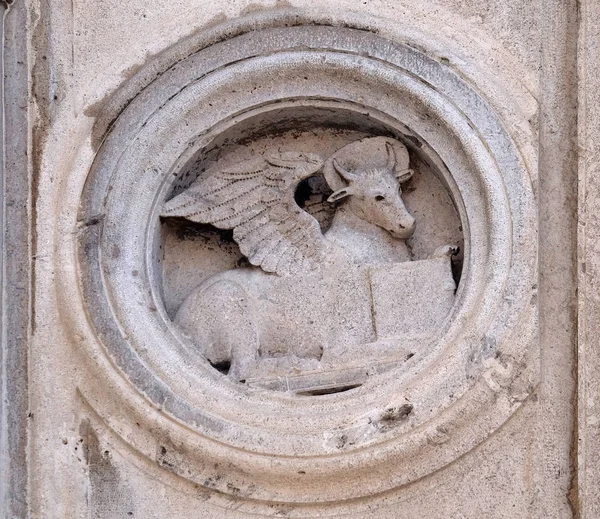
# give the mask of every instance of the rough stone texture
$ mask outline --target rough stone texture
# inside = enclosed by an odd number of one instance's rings
[[[576,206],[577,152],[575,148],[577,91],[576,84],[576,46],[577,16],[574,2],[553,2],[548,4],[543,15],[543,30],[544,38],[542,48],[540,127],[540,273],[539,286],[542,383],[539,388],[538,426],[538,456],[535,463],[535,507],[543,517],[567,517],[577,509],[576,475],[574,461],[575,398],[577,285],[576,280]],[[556,33],[566,34],[565,38],[555,38]],[[556,438],[562,438],[565,443],[557,443]]]
[[[29,415],[28,386],[28,347],[30,336],[30,288],[31,274],[30,223],[29,216],[31,185],[29,153],[28,87],[29,61],[27,50],[27,41],[24,37],[26,25],[26,10],[21,6],[4,18],[2,26],[4,38],[2,76],[5,82],[0,90],[3,94],[2,135],[3,162],[0,166],[0,184],[3,194],[0,219],[2,231],[0,238],[0,262],[3,266],[0,276],[2,290],[0,304],[1,313],[0,324],[1,337],[0,358],[0,513],[3,517],[25,517],[28,511],[27,496],[27,446]]]
[[[112,2],[27,0],[11,5],[5,18],[5,126],[10,133],[4,151],[1,458],[0,499],[5,517],[278,517],[469,518],[598,516],[598,352],[598,175],[597,5],[593,2],[535,1],[342,1]],[[414,261],[385,266],[397,275],[390,284],[378,269],[372,276],[373,299],[385,301],[378,316],[393,336],[412,322],[394,323],[393,307],[385,304],[400,289],[399,272],[424,263],[439,246],[459,241],[464,253],[455,307],[437,340],[402,344],[403,362],[368,371],[362,341],[352,353],[339,345],[322,357],[284,367],[298,372],[282,381],[280,358],[269,359],[273,379],[229,380],[179,340],[176,314],[202,280],[243,263],[243,253],[223,233],[158,217],[166,200],[183,192],[206,171],[274,151],[318,152],[325,161],[350,142],[370,136],[393,137],[408,146],[415,175],[403,190],[403,202],[417,221],[416,234],[408,241]],[[313,377],[315,365],[344,358],[353,364],[334,381]],[[433,293],[451,273],[437,270],[421,293],[412,285],[411,294]],[[428,298],[413,297],[414,316],[427,321]],[[308,206],[325,230],[334,216]],[[329,196],[330,192],[318,181],[310,194]],[[208,150],[194,136],[207,134]],[[268,105],[280,95],[278,111]],[[240,34],[249,23],[256,33]],[[371,161],[365,154],[353,166]],[[215,121],[228,127],[213,132]],[[311,100],[295,103],[306,92]]]
[[[582,22],[580,27],[578,67],[579,79],[578,131],[579,173],[578,272],[579,276],[578,307],[579,311],[578,384],[578,449],[577,468],[578,502],[581,518],[586,519],[596,517],[600,514],[600,494],[598,490],[600,479],[600,434],[598,408],[600,393],[600,372],[598,331],[600,327],[600,229],[598,217],[600,213],[600,181],[599,168],[600,152],[598,135],[600,131],[599,91],[599,53],[598,40],[600,29],[597,16],[598,3],[585,1],[581,5]]]

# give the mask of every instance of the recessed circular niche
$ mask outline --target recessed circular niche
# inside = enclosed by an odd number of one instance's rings
[[[326,296],[328,279],[313,280],[299,275],[285,286],[292,292],[292,309],[276,324],[263,322],[263,328],[270,326],[282,327],[289,322],[291,343],[286,352],[280,346],[275,353],[261,352],[247,383],[254,386],[290,391],[303,396],[331,394],[357,388],[368,378],[381,371],[399,367],[436,341],[453,298],[447,295],[445,307],[421,312],[423,322],[420,327],[410,308],[434,303],[439,291],[455,291],[462,269],[463,248],[462,225],[451,196],[458,194],[446,188],[450,174],[434,151],[398,122],[384,122],[360,110],[338,107],[339,103],[320,101],[317,106],[264,106],[258,113],[241,120],[199,150],[192,148],[186,155],[192,155],[166,186],[168,200],[230,167],[238,168],[279,151],[307,151],[325,159],[351,143],[366,139],[377,142],[377,137],[405,144],[409,150],[411,170],[416,173],[402,186],[402,201],[418,225],[410,239],[398,241],[397,246],[406,245],[408,256],[396,258],[402,269],[392,268],[393,260],[377,253],[377,240],[389,241],[380,227],[373,230],[357,219],[358,229],[352,229],[352,236],[359,236],[358,247],[370,247],[378,270],[374,271],[367,266],[357,271],[357,275],[392,276],[396,293],[382,292],[373,308],[369,308],[364,337],[356,339],[352,353],[349,338],[340,338],[336,351],[335,338],[324,339],[312,354],[302,351],[301,343],[313,341],[309,329],[327,307],[302,314],[303,303],[315,308]],[[163,218],[155,261],[157,278],[152,285],[161,287],[156,299],[163,301],[168,316],[175,321],[182,304],[188,299],[193,319],[198,320],[198,288],[223,277],[216,274],[240,268],[247,270],[251,265],[235,241],[231,230],[180,218]],[[321,232],[327,236],[339,205],[326,201],[332,193],[320,167],[313,175],[299,183],[295,194],[296,202],[318,221]],[[392,317],[396,324],[406,315],[409,330],[391,344],[377,345],[377,332],[380,342]],[[454,247],[454,256],[438,262],[429,260],[439,248],[450,244]],[[276,298],[281,287],[262,287],[257,299]],[[424,294],[427,282],[417,278],[437,275],[443,280],[429,287],[434,293]],[[345,314],[340,318],[356,328],[361,316]],[[212,365],[226,374],[230,366],[230,358]],[[193,336],[189,348],[204,358],[201,346],[206,337],[196,337],[201,348],[194,348]],[[394,316],[385,315],[390,294],[395,302]],[[233,185],[231,197],[221,196],[220,201],[240,198],[240,189]],[[276,310],[269,304],[268,319],[274,322]],[[345,230],[349,223],[338,216],[337,225]],[[369,289],[370,298],[378,288],[376,281]],[[402,293],[411,291],[416,284],[419,288],[419,294]],[[237,324],[234,316],[227,316],[232,327]],[[249,192],[260,186],[250,183]],[[188,214],[198,209],[188,205]],[[335,268],[347,270],[347,266],[340,264]],[[327,327],[333,335],[334,322]],[[377,235],[365,238],[365,232]],[[389,273],[381,268],[389,264]],[[254,268],[253,277],[261,276]],[[239,340],[248,340],[240,333]]]
[[[109,357],[112,367],[105,375],[126,377],[131,388],[117,397],[133,409],[140,394],[154,406],[142,413],[150,436],[172,438],[180,460],[179,476],[244,501],[249,510],[276,513],[263,503],[329,503],[373,495],[407,484],[449,463],[479,443],[508,419],[530,392],[537,373],[530,358],[535,352],[535,202],[528,172],[509,133],[485,99],[449,67],[415,49],[363,30],[329,26],[284,13],[240,22],[239,28],[215,28],[212,35],[183,43],[171,65],[150,64],[139,72],[138,91],[122,89],[107,108],[107,121],[113,115],[88,176],[80,207],[78,248],[81,307],[97,337],[95,354]],[[269,159],[278,185],[289,186],[280,175],[290,152],[314,155],[325,164],[349,168],[340,149],[363,138],[379,144],[372,156],[386,164],[392,150],[396,165],[405,148],[413,178],[402,185],[404,205],[417,221],[417,230],[407,241],[410,264],[424,264],[444,245],[460,246],[462,253],[449,275],[459,286],[429,341],[410,343],[403,358],[379,370],[369,360],[349,378],[330,384],[284,387],[294,377],[278,374],[276,384],[235,380],[214,368],[174,320],[184,301],[210,276],[245,265],[229,231],[164,216],[165,204],[212,176],[250,175],[241,165]],[[326,214],[319,215],[322,232],[339,206],[322,202],[335,189],[322,180],[320,168],[309,180],[302,178],[293,194],[307,212],[306,200],[319,195]],[[391,300],[413,276],[380,277],[372,275],[373,299]],[[416,322],[432,303],[426,297],[409,316]],[[143,441],[131,435],[127,442],[144,452]],[[427,272],[418,282],[423,286],[435,278]],[[324,484],[336,477],[336,486]]]

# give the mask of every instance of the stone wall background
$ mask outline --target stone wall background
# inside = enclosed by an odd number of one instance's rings
[[[594,409],[599,396],[597,352],[600,309],[596,287],[599,267],[597,150],[599,139],[597,47],[599,5],[593,1],[536,0],[484,1],[341,1],[241,2],[175,1],[166,3],[62,0],[17,0],[4,15],[5,133],[2,331],[2,479],[0,498],[6,517],[248,517],[248,512],[237,512],[234,500],[226,507],[214,504],[211,495],[136,455],[106,426],[77,389],[82,384],[105,393],[107,380],[95,379],[82,345],[86,339],[75,332],[60,313],[55,273],[60,261],[56,251],[69,236],[72,217],[62,205],[63,194],[79,189],[82,175],[94,154],[91,131],[105,100],[145,62],[183,38],[225,20],[261,10],[298,9],[312,13],[347,11],[384,20],[383,25],[429,47],[428,34],[436,33],[437,55],[456,61],[474,84],[486,85],[483,94],[509,119],[514,106],[530,114],[529,126],[513,130],[538,137],[537,193],[540,210],[540,275],[539,279],[541,382],[534,395],[500,430],[478,447],[444,469],[353,512],[351,508],[322,510],[320,516],[396,518],[489,517],[596,517],[600,512],[597,484],[598,420]]]

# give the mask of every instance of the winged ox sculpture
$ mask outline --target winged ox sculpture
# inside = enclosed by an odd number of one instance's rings
[[[233,239],[253,267],[228,270],[210,277],[191,293],[178,310],[175,321],[207,360],[215,366],[228,366],[228,376],[237,381],[244,381],[253,375],[261,361],[269,360],[304,369],[317,370],[323,357],[352,346],[359,348],[386,338],[380,333],[394,334],[394,326],[378,323],[374,297],[381,269],[412,261],[406,242],[415,231],[415,220],[403,203],[401,185],[412,177],[408,151],[401,142],[385,137],[373,137],[348,144],[325,161],[315,154],[292,152],[276,153],[208,171],[185,191],[166,202],[161,217],[176,217],[233,231]],[[299,183],[321,172],[332,192],[326,201],[337,206],[331,227],[323,234],[318,221],[296,203],[295,193]],[[442,261],[445,298],[454,291],[449,258],[455,249],[444,245],[433,254]]]

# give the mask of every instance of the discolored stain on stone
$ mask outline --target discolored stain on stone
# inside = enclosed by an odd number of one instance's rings
[[[135,512],[135,500],[130,486],[121,476],[120,471],[114,463],[110,450],[102,447],[98,436],[89,419],[86,418],[80,422],[79,431],[82,440],[81,445],[84,460],[87,465],[87,470],[89,489],[87,493],[88,507],[92,517],[96,519],[112,519],[120,517],[132,516]]]

